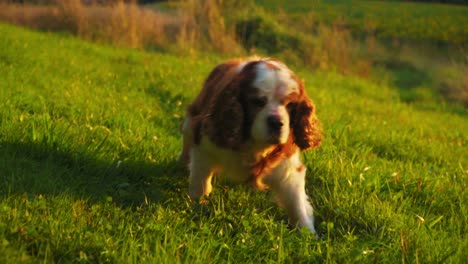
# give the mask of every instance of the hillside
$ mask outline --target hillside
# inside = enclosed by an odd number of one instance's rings
[[[324,125],[325,139],[319,150],[305,153],[304,158],[308,168],[307,189],[316,210],[320,239],[288,227],[284,213],[274,205],[270,195],[218,181],[207,205],[191,205],[187,197],[187,171],[175,161],[181,145],[178,129],[185,107],[197,93],[205,76],[221,59],[213,54],[201,54],[195,57],[121,49],[89,43],[67,35],[34,32],[0,23],[0,184],[0,262],[93,262],[132,263],[283,262],[291,263],[330,262],[382,262],[459,263],[466,259],[467,188],[468,151],[466,147],[468,124],[465,110],[430,101],[423,105],[412,105],[402,102],[398,89],[328,72],[313,72],[290,65],[305,81],[308,92],[317,106],[318,115]]]
[[[432,41],[440,44],[446,42],[465,45],[468,40],[468,28],[463,25],[467,23],[468,7],[464,5],[453,5],[438,3],[422,3],[407,1],[335,1],[299,1],[255,0],[255,2],[269,10],[274,11],[283,10],[296,19],[301,20],[306,15],[308,19],[318,22],[332,24],[339,20],[355,34],[375,34],[376,38],[389,39],[396,38],[401,40],[426,41]]]

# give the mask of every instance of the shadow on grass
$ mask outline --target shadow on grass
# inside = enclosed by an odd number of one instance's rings
[[[127,161],[114,161],[100,160],[83,153],[77,153],[61,150],[61,146],[49,147],[39,143],[25,142],[0,142],[0,196],[17,195],[71,195],[78,198],[96,201],[112,198],[113,201],[122,206],[129,206],[142,204],[147,200],[152,202],[163,203],[170,197],[176,195],[182,195],[187,185],[187,173],[185,167],[176,160],[164,160],[158,163],[141,160]]]
[[[404,102],[409,103],[425,99],[425,97],[433,97],[436,92],[428,88],[421,89],[421,87],[430,86],[433,81],[431,76],[427,72],[417,68],[412,64],[408,62],[397,60],[392,60],[388,61],[381,61],[376,64],[381,66],[390,72],[392,77],[392,82],[395,88],[397,88],[400,96],[400,99]]]
[[[454,96],[448,93],[446,86],[445,88],[438,84],[439,80],[434,76],[432,76],[429,70],[420,68],[409,62],[397,60],[381,61],[376,62],[376,65],[382,67],[391,74],[392,86],[398,91],[399,97],[402,102],[415,105],[418,109],[431,111],[438,110],[447,111],[462,116],[466,116],[467,112],[467,108],[461,99],[461,93],[454,101]]]

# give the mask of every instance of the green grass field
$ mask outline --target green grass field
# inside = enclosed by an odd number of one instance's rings
[[[207,205],[192,205],[187,198],[187,170],[175,161],[181,144],[178,128],[186,106],[197,93],[205,77],[214,65],[222,60],[214,55],[193,57],[141,52],[91,44],[69,36],[35,32],[0,24],[0,174],[0,263],[103,263],[225,263],[311,263],[315,262],[414,263],[461,263],[468,258],[467,220],[468,128],[466,110],[430,101],[422,105],[403,103],[397,89],[334,73],[312,72],[291,66],[305,80],[308,93],[314,100],[325,131],[325,138],[321,148],[303,155],[308,169],[306,187],[316,211],[319,238],[288,227],[285,213],[276,207],[270,194],[218,181]]]
[[[294,0],[285,2],[278,0],[256,0],[254,1],[269,10],[274,11],[283,10],[300,22],[304,19],[330,24],[340,20],[356,34],[366,34],[373,33],[376,37],[389,39],[394,38],[417,41],[434,41],[440,43],[448,42],[465,45],[468,40],[468,27],[465,26],[468,21],[468,7],[461,5],[452,5],[433,3],[425,3],[398,1],[358,1],[352,0],[306,1]]]

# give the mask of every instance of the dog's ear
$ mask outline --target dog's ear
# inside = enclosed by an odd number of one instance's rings
[[[242,94],[249,88],[256,75],[256,65],[260,61],[252,61],[239,68],[239,62],[234,62],[218,65],[209,76],[205,83],[204,92],[205,90],[205,96],[209,98],[203,101],[210,102],[205,106],[201,106],[207,108],[206,116],[202,117],[203,121],[203,129],[210,139],[218,146],[235,150],[240,148],[250,134],[246,132],[245,116],[244,109],[241,100]]]
[[[244,125],[244,110],[240,99],[242,88],[248,85],[250,79],[253,78],[253,67],[249,64],[240,71],[238,70],[239,63],[234,62],[218,65],[209,76],[205,83],[204,91],[208,94],[204,95],[208,98],[204,101],[209,103],[203,107],[207,108],[203,121],[203,129],[212,142],[221,147],[232,149],[238,149],[245,140]]]
[[[322,138],[322,133],[320,123],[318,119],[315,114],[315,107],[310,98],[306,94],[301,83],[301,89],[303,92],[302,97],[299,101],[291,103],[289,107],[291,118],[291,127],[293,134],[294,138],[294,142],[300,149],[304,151],[310,149],[316,148],[320,145]]]
[[[244,122],[243,123],[244,117],[243,108],[239,100],[239,88],[236,81],[221,89],[218,90],[218,94],[213,95],[212,103],[208,112],[209,116],[205,120],[204,128],[209,138],[218,146],[231,149],[237,149],[242,143],[242,137]]]

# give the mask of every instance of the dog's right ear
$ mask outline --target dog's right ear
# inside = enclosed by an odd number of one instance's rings
[[[227,87],[220,89],[218,94],[214,95],[213,103],[208,112],[209,116],[205,119],[204,128],[209,138],[217,145],[224,148],[235,149],[241,145],[242,141],[243,123],[244,115],[242,106],[238,99],[239,89],[236,85],[228,85]]]
[[[210,74],[204,84],[203,90],[210,94],[204,95],[210,98],[205,101],[209,104],[201,107],[207,107],[206,116],[202,117],[203,121],[203,129],[212,142],[223,148],[236,149],[242,144],[243,138],[243,123],[244,117],[243,108],[239,100],[240,94],[240,74],[238,70],[238,63],[232,62],[228,62],[217,66]]]
[[[252,81],[255,77],[255,66],[259,61],[253,61],[241,66],[241,61],[231,61],[219,65],[212,71],[205,82],[203,89],[206,105],[201,105],[201,107],[206,108],[205,116],[202,116],[202,128],[212,142],[221,147],[235,150],[240,148],[246,139],[247,134],[244,130],[246,129],[244,108],[241,102],[241,95],[244,89],[250,86]]]

